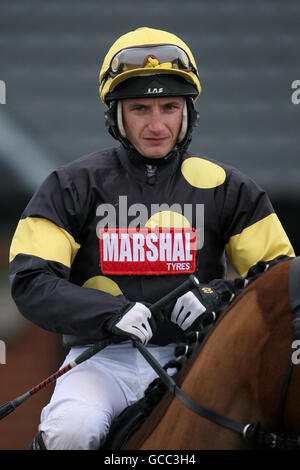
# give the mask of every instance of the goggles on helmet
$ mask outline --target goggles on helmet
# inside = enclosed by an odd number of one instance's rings
[[[129,70],[152,67],[156,67],[157,65],[168,64],[169,68],[186,71],[187,72],[191,71],[198,75],[187,54],[183,49],[175,45],[162,44],[160,45],[155,45],[139,46],[127,48],[120,51],[112,58],[108,72],[111,77],[115,77],[120,74]]]

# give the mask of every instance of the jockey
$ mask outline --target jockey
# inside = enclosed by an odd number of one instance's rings
[[[156,374],[132,344],[132,337],[142,342],[162,365],[173,358],[175,344],[184,341],[186,332],[196,328],[203,312],[219,310],[224,301],[232,300],[237,293],[236,284],[226,279],[227,260],[242,278],[261,261],[272,265],[280,259],[294,256],[294,251],[266,193],[253,181],[238,170],[200,154],[189,151],[193,128],[198,119],[195,103],[201,92],[198,70],[190,48],[174,34],[149,28],[139,28],[120,37],[107,52],[100,73],[100,97],[106,108],[105,121],[110,133],[120,143],[116,147],[87,155],[57,169],[47,177],[24,210],[12,241],[10,253],[10,274],[12,295],[20,311],[26,318],[45,329],[63,335],[63,343],[69,350],[64,364],[69,363],[91,344],[110,338],[111,344],[88,360],[58,379],[51,400],[42,411],[38,437],[32,448],[58,449],[97,449],[103,444],[113,420],[123,409],[139,400]],[[192,272],[200,280],[200,287],[184,295],[162,312],[165,320],[157,322],[148,307],[183,282]]]

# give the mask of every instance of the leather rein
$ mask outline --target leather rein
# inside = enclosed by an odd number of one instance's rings
[[[153,368],[156,372],[169,391],[193,412],[208,420],[239,434],[255,448],[267,448],[281,450],[300,450],[300,436],[296,439],[290,438],[284,435],[278,433],[282,423],[288,387],[290,381],[293,364],[292,361],[292,355],[293,351],[292,346],[282,385],[277,412],[277,420],[276,433],[262,430],[259,422],[246,424],[242,424],[224,416],[198,404],[188,396],[179,388],[174,380],[167,373],[143,345],[138,341],[132,340],[135,346]],[[300,274],[299,261],[300,257],[292,259],[289,272],[289,289],[290,309],[293,314],[293,341],[300,338]]]

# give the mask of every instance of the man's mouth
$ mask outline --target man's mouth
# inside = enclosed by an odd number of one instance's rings
[[[158,145],[165,142],[166,141],[168,137],[147,137],[145,138],[146,142],[147,142],[154,145]]]

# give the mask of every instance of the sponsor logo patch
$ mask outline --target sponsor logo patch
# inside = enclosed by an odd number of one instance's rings
[[[103,274],[119,275],[160,275],[193,273],[195,271],[196,253],[196,229],[188,228],[157,228],[153,229],[143,228],[107,228],[99,230],[100,252],[100,260],[101,270]]]

